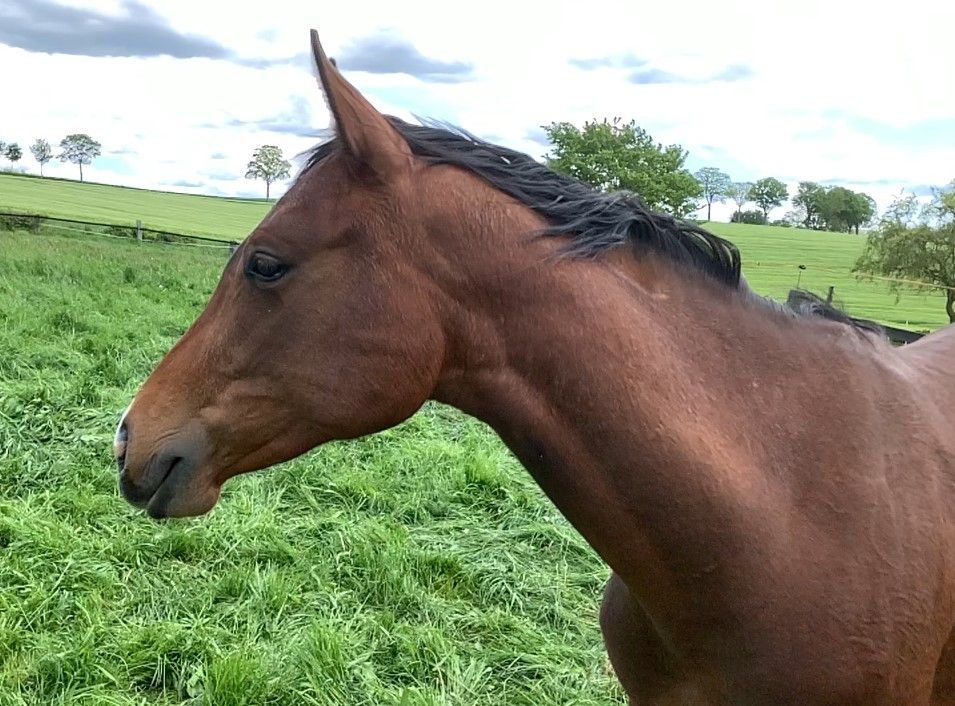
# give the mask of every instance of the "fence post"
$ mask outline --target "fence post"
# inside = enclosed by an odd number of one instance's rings
[[[829,286],[826,301],[827,304],[832,304],[834,293],[834,286]]]
[[[141,220],[137,220],[136,225],[136,237],[138,242],[141,243],[142,241],[142,225]]]

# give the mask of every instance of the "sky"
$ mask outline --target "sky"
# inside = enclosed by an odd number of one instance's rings
[[[869,0],[750,0],[639,2],[484,1],[472,4],[273,0],[241,4],[235,0],[4,0],[0,5],[0,73],[3,77],[0,140],[19,143],[25,152],[19,166],[36,173],[37,167],[27,147],[42,136],[55,146],[66,133],[85,132],[102,143],[102,156],[83,170],[86,180],[193,193],[262,197],[265,184],[243,178],[254,148],[274,143],[291,159],[317,144],[330,120],[313,68],[307,31],[314,27],[347,78],[380,110],[409,120],[417,116],[446,121],[540,159],[550,150],[542,125],[617,117],[635,121],[662,144],[680,144],[688,151],[687,168],[719,167],[739,182],[774,175],[794,189],[801,179],[842,185],[871,194],[883,209],[902,189],[924,195],[955,178],[955,2],[944,0],[885,5]],[[78,178],[77,166],[53,161],[43,169],[47,175]],[[734,205],[715,207],[714,218],[726,218]],[[273,196],[283,193],[289,181],[272,186]]]

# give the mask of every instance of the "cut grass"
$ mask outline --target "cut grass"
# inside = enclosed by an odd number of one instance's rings
[[[703,226],[735,243],[742,252],[744,273],[754,290],[783,301],[796,284],[825,296],[829,286],[835,286],[835,301],[853,315],[873,319],[882,323],[920,331],[929,331],[946,324],[943,293],[938,289],[925,292],[903,291],[898,301],[883,280],[860,281],[851,274],[851,267],[861,252],[865,237],[797,229],[711,222]],[[227,240],[240,240],[252,231],[271,206],[267,202],[159,192],[79,182],[0,174],[0,211],[25,211],[54,216],[129,225],[140,219],[148,227]],[[807,267],[800,274],[799,264]]]
[[[109,444],[118,415],[150,370],[201,310],[226,260],[222,252],[4,232],[0,237],[0,573],[0,706],[101,704],[136,705],[390,704],[405,706],[448,704],[623,704],[622,694],[606,666],[597,620],[600,591],[609,571],[552,506],[487,427],[441,405],[429,405],[401,427],[364,440],[330,445],[286,465],[231,481],[219,506],[205,518],[156,524],[119,498]]]

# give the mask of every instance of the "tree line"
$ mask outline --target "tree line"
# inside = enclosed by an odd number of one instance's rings
[[[691,174],[684,166],[688,153],[680,145],[661,145],[633,121],[614,120],[586,121],[582,128],[567,122],[557,122],[543,127],[554,147],[546,159],[551,167],[604,190],[628,190],[639,194],[651,209],[665,211],[679,217],[686,217],[705,206],[707,222],[712,219],[712,204],[731,201],[737,206],[730,221],[849,232],[871,223],[876,214],[876,204],[870,196],[839,186],[824,186],[812,181],[802,181],[792,200],[793,209],[781,219],[769,221],[770,212],[786,203],[790,198],[787,185],[775,177],[766,177],[753,182],[734,182],[729,174],[716,167],[705,167]],[[751,202],[757,209],[743,210]]]
[[[80,180],[83,181],[83,165],[91,163],[101,152],[101,144],[85,133],[76,133],[65,136],[59,143],[60,151],[56,158],[61,162],[79,165]],[[35,141],[29,148],[40,167],[40,174],[43,175],[43,167],[54,158],[52,145],[46,140],[41,138]],[[14,164],[24,155],[18,143],[7,143],[0,141],[0,154]]]
[[[274,145],[264,145],[255,149],[251,159],[247,166],[246,178],[264,180],[266,184],[266,200],[270,195],[270,187],[275,181],[288,178],[290,174],[291,165],[284,157],[281,149]],[[56,158],[59,162],[76,164],[79,168],[80,182],[84,180],[83,165],[88,165],[101,154],[102,145],[85,133],[76,133],[65,136],[59,143],[60,151]],[[54,159],[53,148],[47,140],[39,138],[29,148],[40,168],[40,176],[43,177],[43,166]],[[0,155],[14,164],[22,158],[23,152],[19,144],[15,142],[7,143],[0,140]]]

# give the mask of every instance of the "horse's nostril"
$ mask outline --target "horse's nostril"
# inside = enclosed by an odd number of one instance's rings
[[[120,424],[115,436],[113,449],[118,468],[121,473],[124,468],[129,434],[127,425],[124,419]]]

